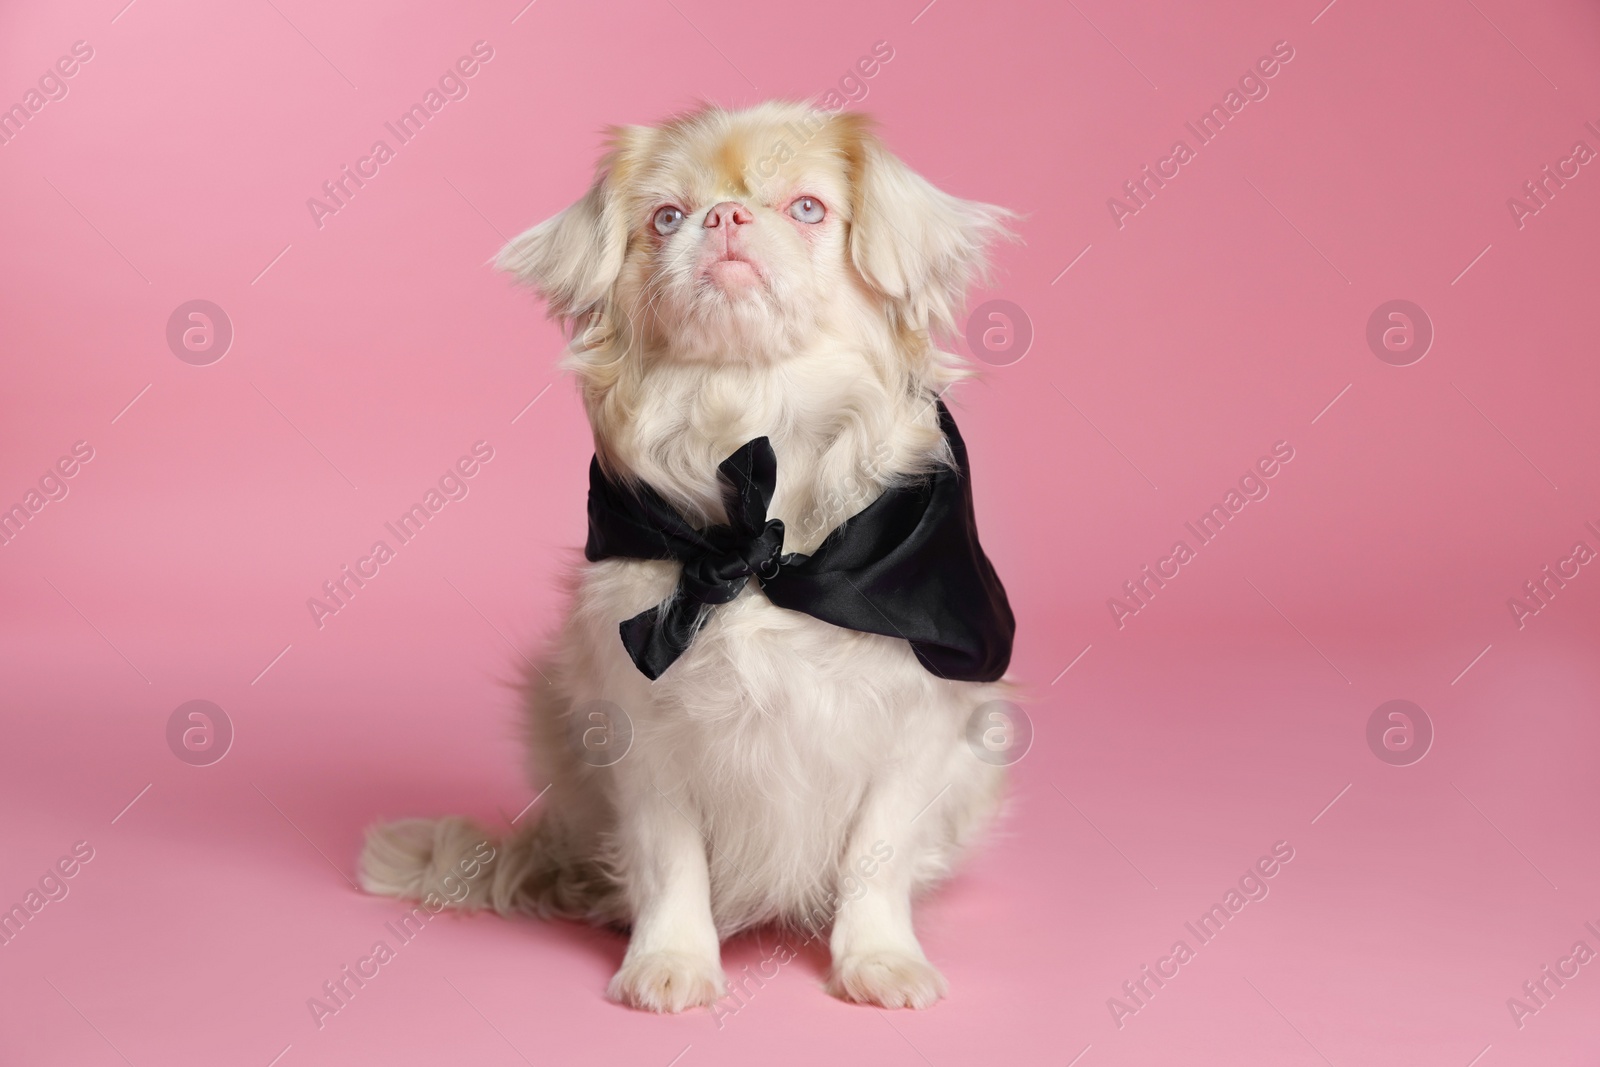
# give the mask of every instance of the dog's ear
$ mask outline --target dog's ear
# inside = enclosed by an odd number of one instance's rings
[[[851,166],[853,203],[849,250],[856,270],[868,284],[888,300],[901,324],[938,335],[951,336],[968,287],[988,273],[986,246],[996,238],[1016,239],[1006,223],[1016,216],[1004,208],[954,197],[933,186],[890,152],[863,116],[841,114],[844,153]]]
[[[623,267],[629,233],[623,191],[649,130],[637,127],[613,127],[608,132],[608,149],[598,164],[594,183],[584,196],[568,208],[514,238],[499,254],[494,265],[536,289],[546,299],[551,317],[571,321],[604,303]]]

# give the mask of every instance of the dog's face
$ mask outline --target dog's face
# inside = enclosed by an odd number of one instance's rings
[[[848,160],[835,130],[801,140],[805,130],[785,131],[768,121],[725,120],[679,122],[650,132],[640,165],[610,171],[618,181],[623,215],[633,230],[615,291],[615,303],[647,338],[681,358],[707,360],[759,358],[798,348],[816,333],[830,300],[852,287],[847,237],[852,214]]]
[[[877,320],[893,333],[948,332],[967,283],[982,266],[983,246],[1001,227],[1005,211],[942,194],[890,154],[859,116],[818,112],[799,105],[769,104],[740,113],[708,108],[654,127],[615,128],[594,185],[582,200],[512,241],[498,262],[541,290],[557,318],[569,320],[605,345],[619,338],[652,357],[686,361],[779,360],[827,336],[857,337],[866,321]]]

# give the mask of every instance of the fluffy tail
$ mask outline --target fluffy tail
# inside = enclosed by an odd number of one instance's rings
[[[498,840],[468,819],[452,817],[435,820],[411,819],[375,826],[368,831],[360,862],[359,880],[367,892],[470,910],[489,908],[502,915],[529,914],[611,923],[619,921],[620,897],[614,882],[597,863],[576,861],[541,822]]]
[[[436,820],[406,820],[372,827],[368,831],[360,862],[360,882],[369,893],[420,901],[433,894],[451,906],[472,910],[492,906],[493,886],[497,869],[504,869],[505,842],[496,841],[478,825],[461,817]]]

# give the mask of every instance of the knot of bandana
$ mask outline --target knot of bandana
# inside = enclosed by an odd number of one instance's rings
[[[730,602],[738,596],[753,575],[761,579],[772,579],[781,565],[784,525],[781,520],[771,519],[753,534],[730,526],[713,528],[708,534],[731,530],[734,543],[726,548],[713,550],[685,561],[678,589],[685,595],[702,604],[715,605]]]

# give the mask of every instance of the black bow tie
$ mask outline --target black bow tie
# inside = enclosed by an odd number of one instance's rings
[[[937,401],[940,423],[957,463],[955,469],[944,468],[908,484],[889,488],[865,509],[832,531],[811,555],[783,553],[784,523],[766,516],[776,487],[777,460],[766,436],[748,442],[718,466],[728,523],[696,530],[650,486],[621,486],[604,477],[597,458],[591,462],[586,557],[592,562],[614,557],[675,560],[683,564],[678,586],[669,600],[619,624],[622,642],[640,671],[654,681],[688,648],[706,612],[737,597],[753,577],[771,602],[845,628],[908,640],[922,665],[940,678],[967,681],[997,681],[1009,664],[1015,621],[1004,590],[977,538],[966,449],[948,409]]]

